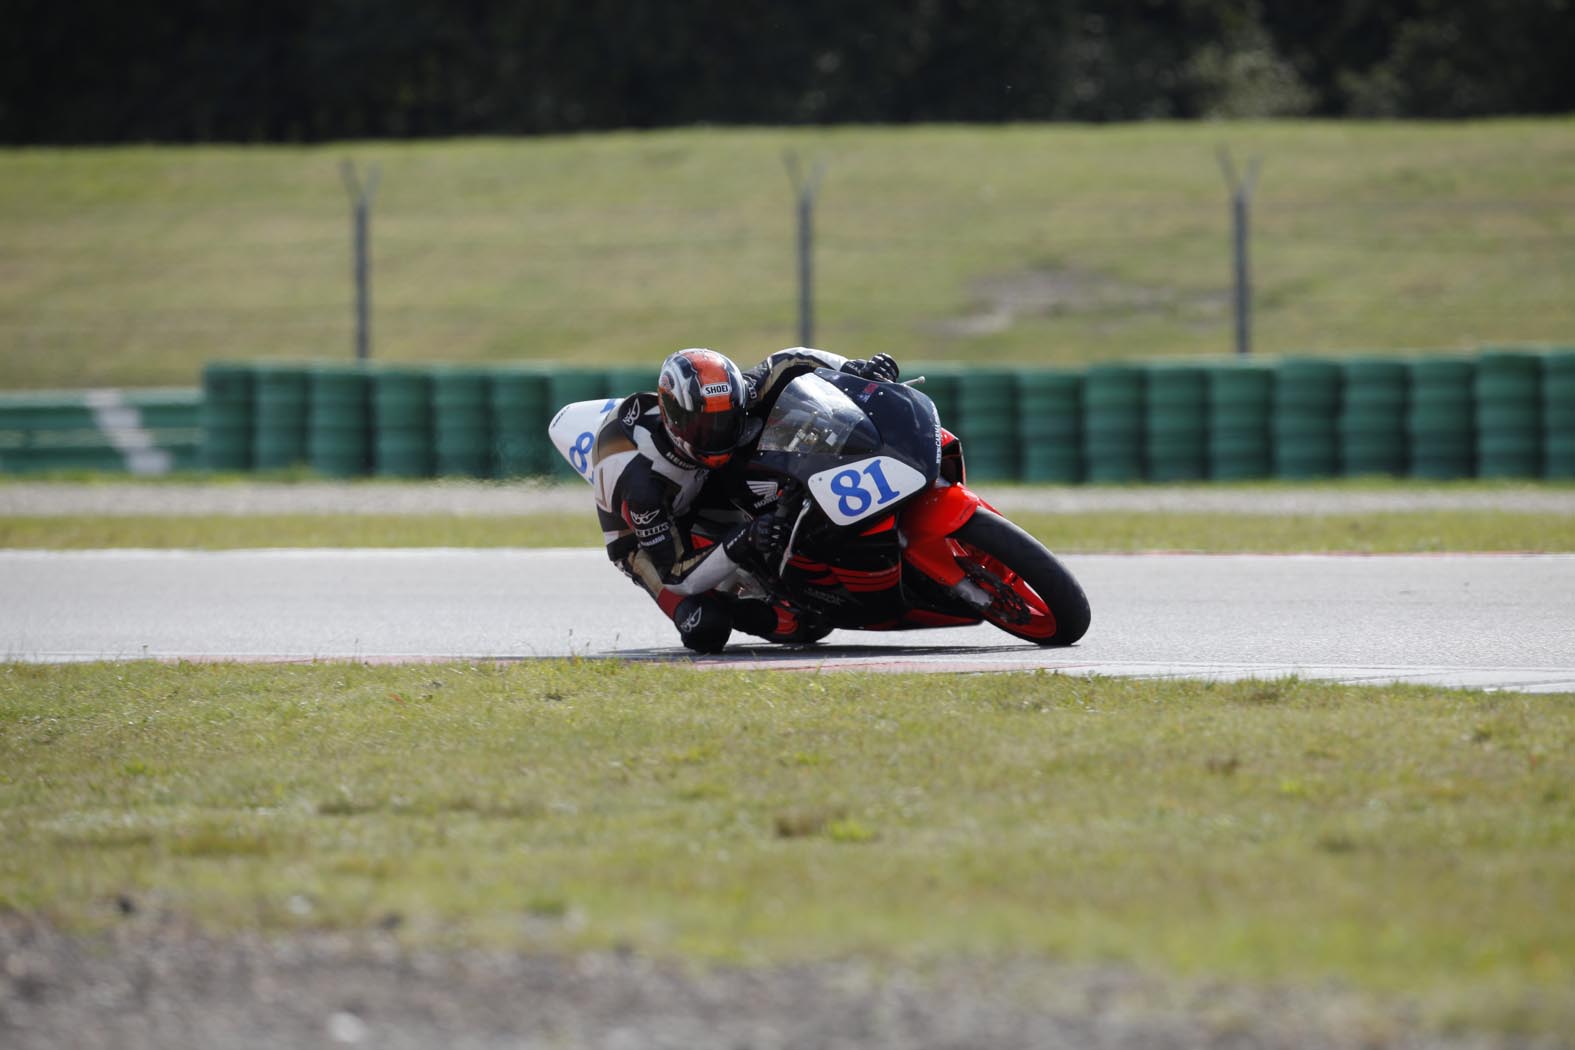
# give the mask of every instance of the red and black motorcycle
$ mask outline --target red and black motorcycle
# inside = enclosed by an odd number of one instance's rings
[[[884,630],[956,627],[988,622],[1015,636],[1045,646],[1071,645],[1083,636],[1091,622],[1089,604],[1081,586],[1056,556],[967,487],[961,442],[941,426],[934,403],[912,385],[871,381],[824,368],[794,378],[776,398],[748,455],[738,457],[716,481],[734,504],[751,514],[774,513],[791,525],[786,547],[770,567],[740,572],[728,586],[737,596],[782,599],[808,612],[828,629]],[[589,436],[616,401],[566,405],[550,428],[556,445],[582,475],[588,476]]]

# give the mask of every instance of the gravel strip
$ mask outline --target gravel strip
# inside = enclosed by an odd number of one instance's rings
[[[1220,985],[1168,986],[1116,968],[1082,970],[1043,963],[946,965],[921,973],[851,961],[758,968],[709,968],[657,962],[632,954],[538,955],[468,950],[445,952],[406,950],[387,934],[215,938],[170,922],[129,921],[107,935],[73,936],[23,916],[0,914],[0,1044],[12,1050],[114,1050],[363,1046],[385,1048],[612,1050],[898,1050],[1180,1050],[1184,1048],[1460,1050],[1555,1048],[1559,1042],[1510,1037],[1428,1035],[1410,1016],[1376,1013],[1336,989],[1250,990]]]
[[[581,484],[442,481],[425,483],[333,482],[204,484],[16,482],[0,484],[0,516],[380,514],[409,515],[517,516],[554,512],[590,512],[590,492]],[[1443,510],[1491,510],[1575,515],[1575,487],[1520,486],[1353,489],[1328,486],[1261,487],[1169,486],[1100,487],[1066,486],[1022,487],[982,485],[977,490],[1003,511],[1164,513],[1169,512],[1210,512],[1296,516]]]

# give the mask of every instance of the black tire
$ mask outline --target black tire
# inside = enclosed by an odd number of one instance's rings
[[[1015,636],[1045,646],[1071,645],[1083,637],[1090,623],[1091,613],[1086,595],[1074,577],[1055,556],[1035,538],[1002,516],[982,507],[950,537],[992,559],[1018,578],[1012,585],[1016,591],[1025,583],[1044,604],[1054,625],[1048,634],[1043,625],[1035,627],[1011,616],[1011,610],[995,606],[983,616],[987,621]]]

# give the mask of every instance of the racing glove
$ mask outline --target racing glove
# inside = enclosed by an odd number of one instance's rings
[[[787,543],[790,533],[790,525],[786,520],[774,514],[762,514],[751,521],[734,529],[723,542],[724,551],[736,564],[751,555],[767,558],[780,551]]]
[[[894,358],[884,353],[878,353],[868,359],[851,359],[842,366],[842,371],[865,379],[883,382],[897,382],[901,370]]]

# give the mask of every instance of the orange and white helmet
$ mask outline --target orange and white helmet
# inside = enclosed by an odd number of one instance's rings
[[[658,383],[659,408],[665,430],[677,452],[697,465],[714,468],[722,466],[729,461],[743,433],[747,392],[742,374],[735,364],[725,356],[712,350],[695,348],[675,352],[663,362]]]

